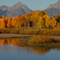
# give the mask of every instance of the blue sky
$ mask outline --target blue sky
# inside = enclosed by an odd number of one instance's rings
[[[19,2],[23,3],[21,4],[25,4],[32,10],[44,10],[45,9],[50,5],[55,3],[59,0],[0,0],[0,7],[2,5],[6,5],[10,7],[11,6]]]

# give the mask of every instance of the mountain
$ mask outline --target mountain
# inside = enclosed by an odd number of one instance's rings
[[[55,15],[60,14],[60,0],[58,0],[58,2],[54,4],[52,4],[46,9],[43,11],[47,12],[50,17],[54,16]]]
[[[5,5],[1,6],[0,5],[0,9],[2,9],[2,11],[7,10],[9,8]]]
[[[50,18],[55,15],[60,14],[60,9],[54,8],[49,8],[51,9],[47,9],[43,11],[47,12],[50,17]]]
[[[53,8],[57,8],[60,9],[60,0],[58,0],[55,4],[51,4],[47,9]]]
[[[0,18],[2,15],[9,16],[11,18],[15,17],[19,15],[23,15],[29,13],[27,12],[31,13],[33,11],[29,9],[26,5],[21,3],[22,2],[19,2],[14,5],[10,7],[5,6],[7,5],[0,6]]]

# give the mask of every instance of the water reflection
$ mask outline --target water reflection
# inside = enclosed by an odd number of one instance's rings
[[[38,55],[40,54],[43,55],[41,54],[46,54],[48,51],[49,53],[51,48],[45,48],[33,47],[26,47],[28,52],[31,50],[33,54],[34,53]]]
[[[19,46],[20,48],[20,46],[24,47],[24,45],[20,43],[24,40],[18,39],[6,39],[4,40],[0,40],[0,45],[4,46],[5,45],[9,46],[11,44],[14,46]]]
[[[50,50],[53,48],[46,48],[34,47],[27,47],[20,43],[24,41],[25,40],[17,39],[6,39],[4,40],[0,40],[0,52],[12,52],[10,51],[15,52],[20,52],[29,53],[27,54],[31,53],[36,55],[40,55],[38,54],[43,55],[47,53],[51,51]],[[57,47],[57,50],[60,50],[60,48],[58,49]],[[54,49],[55,51],[55,48]]]

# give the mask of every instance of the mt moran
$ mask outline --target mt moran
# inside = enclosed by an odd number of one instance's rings
[[[33,11],[29,9],[25,4],[21,4],[21,2],[19,2],[17,3],[11,7],[5,6],[7,5],[0,6],[0,17],[2,17],[2,15],[7,16],[9,16],[11,18],[15,17],[19,15],[23,15],[29,13],[27,12],[31,13]]]

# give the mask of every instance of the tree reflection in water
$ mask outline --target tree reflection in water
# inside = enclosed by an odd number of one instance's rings
[[[51,48],[46,48],[34,47],[26,47],[26,48],[28,52],[31,51],[33,53],[38,54],[36,55],[41,54],[39,55],[46,54],[48,51],[49,53]]]
[[[20,48],[20,46],[24,47],[24,45],[20,43],[25,40],[17,39],[6,39],[4,40],[0,40],[0,43],[2,46],[7,45],[9,46],[11,44],[15,46],[19,46]]]
[[[10,44],[12,44],[13,46],[17,46],[18,47],[17,50],[21,51],[22,50],[24,52],[40,55],[39,54],[42,55],[42,54],[45,54],[51,51],[50,51],[52,48],[41,48],[41,47],[28,47],[28,46],[27,47],[22,44],[21,44],[21,42],[24,42],[25,40],[21,40],[21,39],[5,39],[5,40],[0,40],[0,45],[4,46],[4,45],[7,45],[9,47]],[[60,50],[60,48],[58,49],[58,48],[56,48],[57,50]],[[23,49],[19,47],[23,47]],[[13,48],[15,50],[16,48]],[[55,50],[55,48],[54,49]],[[4,48],[4,47],[3,47]],[[3,49],[2,49],[3,50]],[[5,49],[4,50],[5,50]]]

